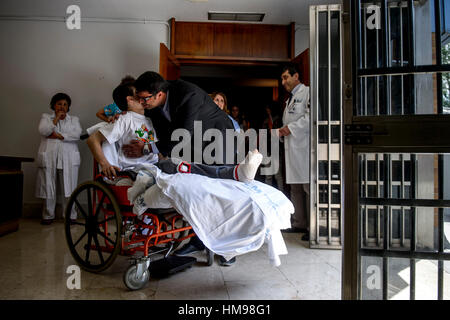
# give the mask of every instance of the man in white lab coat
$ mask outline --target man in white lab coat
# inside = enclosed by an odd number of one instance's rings
[[[283,232],[294,232],[305,233],[301,239],[309,242],[309,221],[310,209],[309,202],[310,186],[309,182],[310,164],[310,133],[309,88],[300,82],[299,77],[299,73],[294,65],[289,65],[283,68],[281,77],[283,86],[290,95],[283,113],[283,127],[278,130],[280,138],[284,140],[285,150],[286,176],[286,183],[290,185],[291,193],[291,200],[294,204],[295,212],[291,219],[292,227],[288,229],[283,230]]]

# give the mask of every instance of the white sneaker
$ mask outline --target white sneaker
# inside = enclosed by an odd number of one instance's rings
[[[135,200],[135,199],[147,189],[155,183],[155,179],[152,175],[145,171],[139,171],[135,181],[132,187],[127,190],[127,195],[128,199],[132,204]]]
[[[133,201],[133,213],[139,216],[140,216],[146,211],[148,207],[144,200],[143,194],[140,195],[135,198],[135,201]]]
[[[263,155],[256,149],[253,151],[249,151],[244,161],[237,166],[237,175],[238,181],[246,182],[250,182],[254,180],[257,170],[263,159]]]

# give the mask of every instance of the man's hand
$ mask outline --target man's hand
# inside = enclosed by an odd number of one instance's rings
[[[288,127],[289,126],[285,126],[285,127],[280,128],[278,132],[279,132],[279,136],[281,137],[288,136],[292,133],[291,132]]]
[[[144,142],[143,142],[139,140],[133,140],[129,143],[131,144],[123,145],[122,149],[126,157],[132,158],[136,158],[144,156],[143,155],[142,151],[144,147]]]
[[[114,181],[117,176],[117,172],[121,171],[119,170],[121,169],[117,167],[112,165],[107,162],[100,164],[103,175],[107,177],[109,179]]]
[[[164,156],[160,153],[158,153],[158,155],[159,161],[164,160],[170,159],[166,156]]]

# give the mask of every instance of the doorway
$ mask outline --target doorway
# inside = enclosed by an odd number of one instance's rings
[[[227,98],[229,111],[234,106],[238,106],[241,115],[250,122],[251,128],[260,129],[265,118],[265,107],[268,105],[273,105],[276,112],[281,116],[282,110],[282,103],[278,95],[279,87],[280,67],[256,66],[185,66],[181,65],[180,77],[185,80],[196,84],[208,93],[219,92],[223,92]]]

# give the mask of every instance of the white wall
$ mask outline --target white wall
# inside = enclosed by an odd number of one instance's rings
[[[309,36],[310,32],[309,29],[309,25],[296,25],[295,28],[295,56],[297,56],[307,49],[308,47],[309,49]]]
[[[167,43],[168,29],[164,24],[104,23],[82,22],[81,30],[68,30],[64,22],[30,21],[2,21],[0,23],[0,111],[0,155],[35,157],[40,141],[37,129],[42,112],[50,112],[49,103],[52,96],[58,92],[65,92],[73,98],[70,114],[78,116],[84,129],[97,122],[95,112],[101,107],[112,102],[111,92],[125,74],[130,74],[137,77],[146,70],[159,70],[159,42]],[[36,163],[24,163],[24,204],[41,202],[34,195],[36,171]],[[92,178],[92,157],[84,141],[79,143],[82,160],[79,177],[79,181],[85,181]]]

